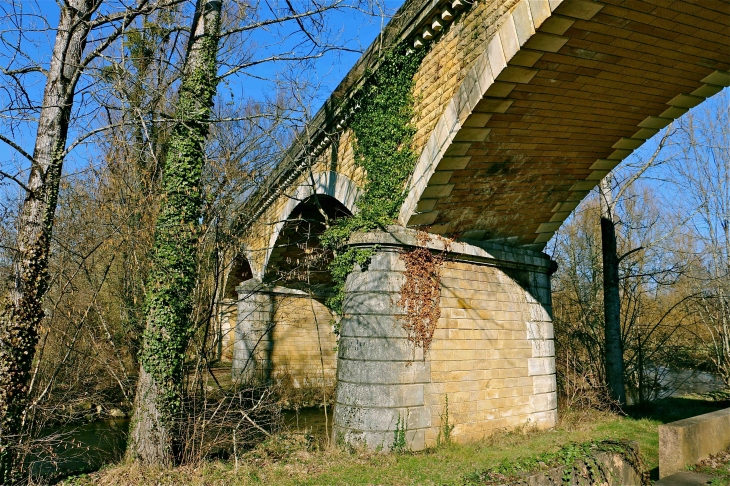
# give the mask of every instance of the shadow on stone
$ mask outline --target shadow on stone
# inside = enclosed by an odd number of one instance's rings
[[[730,401],[726,400],[718,401],[697,400],[689,398],[684,398],[668,397],[643,406],[634,406],[626,407],[625,411],[628,416],[637,419],[645,418],[666,423],[684,419],[730,407]]]

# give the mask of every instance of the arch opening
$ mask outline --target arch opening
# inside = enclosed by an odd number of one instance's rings
[[[327,296],[331,287],[331,275],[328,268],[333,256],[331,251],[322,248],[319,238],[326,228],[339,218],[351,215],[351,211],[334,197],[321,194],[315,194],[308,197],[296,206],[287,218],[274,244],[264,277],[264,281],[271,285],[277,285],[309,292],[318,297]]]
[[[232,262],[231,269],[227,278],[224,293],[224,299],[232,299],[234,300],[238,298],[238,294],[236,287],[242,283],[253,278],[253,272],[249,261],[244,256],[240,256]]]

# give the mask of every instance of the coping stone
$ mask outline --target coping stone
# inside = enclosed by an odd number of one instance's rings
[[[659,426],[659,475],[660,479],[684,470],[688,465],[693,465],[715,453],[728,449],[730,445],[730,408],[720,410]]]

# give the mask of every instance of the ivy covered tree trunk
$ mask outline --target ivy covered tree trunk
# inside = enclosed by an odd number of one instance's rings
[[[601,218],[600,222],[602,242],[603,276],[604,310],[605,360],[607,385],[612,399],[622,405],[626,403],[624,376],[623,349],[620,316],[621,309],[619,289],[619,260],[617,252],[617,247],[614,214],[613,216],[614,204],[610,181],[607,176],[599,184],[601,211]]]
[[[38,329],[43,317],[42,300],[48,285],[48,257],[63,161],[63,155],[66,144],[74,93],[79,73],[79,67],[89,31],[88,23],[94,4],[93,0],[69,0],[61,10],[52,57],[49,67],[25,197],[18,222],[18,252],[14,267],[14,280],[11,289],[0,301],[0,484],[12,484],[17,477],[14,465],[15,451],[25,411],[31,367],[38,338]]]
[[[196,254],[201,206],[201,178],[204,159],[204,149],[217,82],[216,61],[222,2],[218,0],[198,0],[176,111],[175,125],[172,131],[162,177],[160,212],[156,223],[155,238],[146,299],[146,325],[140,359],[140,369],[128,455],[144,464],[169,466],[175,463],[179,444],[176,423],[180,416],[183,393],[183,368],[186,346],[193,326],[189,322],[193,304],[192,296],[196,279]]]

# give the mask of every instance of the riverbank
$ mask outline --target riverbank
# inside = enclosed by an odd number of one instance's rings
[[[329,446],[325,437],[316,438],[309,434],[290,434],[276,437],[241,455],[237,460],[215,461],[172,469],[144,469],[134,465],[117,465],[92,474],[67,480],[64,484],[77,486],[94,484],[135,486],[153,484],[176,485],[359,485],[372,484],[395,485],[462,485],[480,472],[506,463],[538,457],[542,454],[555,452],[569,444],[605,440],[630,440],[638,443],[643,461],[655,477],[658,464],[658,425],[727,407],[730,403],[692,398],[668,398],[644,409],[629,409],[625,416],[607,412],[589,411],[563,411],[557,428],[547,431],[528,430],[496,434],[477,443],[444,445],[438,448],[417,453],[383,454],[361,450],[348,450]]]

